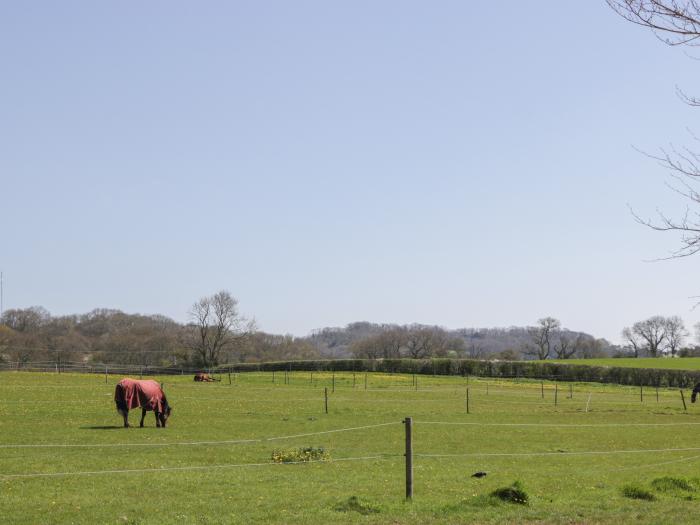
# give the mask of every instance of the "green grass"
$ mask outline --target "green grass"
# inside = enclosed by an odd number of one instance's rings
[[[632,499],[644,500],[649,501],[653,501],[657,498],[651,492],[644,488],[636,484],[628,484],[622,487],[622,492],[623,496]]]
[[[167,429],[157,429],[151,414],[142,430],[137,426],[140,413],[130,414],[135,428],[123,429],[111,397],[118,378],[92,375],[1,372],[0,377],[0,514],[2,523],[260,523],[381,523],[404,524],[481,523],[692,523],[698,501],[680,480],[695,480],[700,462],[700,407],[689,404],[685,413],[677,390],[646,390],[641,402],[638,387],[575,383],[571,399],[568,385],[555,385],[536,381],[470,380],[470,414],[466,413],[466,382],[465,378],[420,376],[417,390],[408,375],[370,374],[366,391],[363,374],[338,373],[334,393],[330,374],[292,373],[289,385],[282,384],[283,374],[255,373],[238,375],[233,382],[195,384],[190,377],[159,377],[174,408]],[[405,503],[404,430],[401,422],[407,415],[413,418],[414,498]],[[272,462],[272,451],[322,448],[330,459],[290,464]],[[491,495],[499,489],[511,486],[518,479],[527,490],[528,505],[513,505]],[[655,494],[654,502],[631,499],[622,494],[625,486],[636,486]],[[16,447],[14,445],[91,445],[82,447]],[[329,414],[324,413],[323,388],[329,388]],[[476,471],[488,472],[482,479],[470,477]],[[328,431],[355,427],[345,433]]]
[[[691,358],[617,358],[583,359],[549,360],[545,362],[558,362],[556,363],[596,366],[638,368],[652,368],[663,369],[686,370],[700,370],[700,358],[695,357]]]

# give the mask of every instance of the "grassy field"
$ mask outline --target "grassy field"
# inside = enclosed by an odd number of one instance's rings
[[[603,359],[579,359],[557,360],[549,360],[546,362],[556,362],[566,364],[573,364],[595,366],[642,368],[675,369],[678,370],[700,370],[700,358],[607,358]]]
[[[168,428],[157,430],[151,413],[146,428],[123,429],[112,400],[115,377],[6,372],[0,375],[0,519],[4,523],[382,523],[403,524],[448,523],[693,523],[699,506],[700,407],[689,404],[685,412],[678,391],[646,389],[641,400],[639,388],[584,384],[549,384],[469,379],[470,414],[466,413],[466,379],[455,377],[419,377],[416,389],[410,376],[369,374],[365,390],[365,374],[337,374],[333,393],[330,374],[293,372],[287,385],[279,372],[273,385],[271,373],[246,373],[220,383],[194,384],[190,377],[159,377],[174,408]],[[414,419],[414,501],[405,503],[404,428],[401,420],[408,415]],[[315,463],[277,464],[270,461],[274,450],[291,450],[304,447],[324,447],[331,459]],[[519,480],[530,501],[525,505],[505,502],[489,494]],[[323,387],[329,387],[329,414],[324,413]],[[470,476],[479,470],[488,474],[479,480]],[[131,413],[131,423],[138,426],[139,413]]]

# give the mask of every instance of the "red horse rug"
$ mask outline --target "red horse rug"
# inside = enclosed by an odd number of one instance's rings
[[[165,427],[168,418],[171,412],[171,408],[159,383],[152,380],[136,380],[128,378],[124,378],[116,385],[114,397],[118,412],[124,417],[124,427],[129,427],[128,418],[128,414],[129,410],[141,407],[142,411],[142,415],[140,427],[144,427],[144,419],[147,411],[154,411],[157,427]]]

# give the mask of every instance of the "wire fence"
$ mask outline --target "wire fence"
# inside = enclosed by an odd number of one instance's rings
[[[456,459],[530,457],[549,458],[579,456],[604,456],[700,452],[700,447],[676,447],[597,450],[496,452],[476,451],[455,453],[423,452],[414,453],[410,441],[410,430],[407,429],[407,445],[404,453],[368,453],[363,455],[303,461],[230,463],[203,465],[169,466],[146,468],[109,469],[81,471],[35,472],[0,474],[0,480],[77,476],[88,476],[110,474],[134,474],[195,471],[211,471],[236,468],[263,468],[274,466],[304,464],[331,464],[337,462],[372,461],[381,461],[392,460],[404,457],[412,469],[413,459],[448,459],[452,462]],[[0,448],[109,448],[136,447],[169,447],[253,444],[346,432],[354,432],[407,424],[406,420],[281,436],[271,436],[239,440],[199,441],[191,442],[147,443],[60,444],[0,444]],[[470,423],[458,423],[446,421],[416,421],[411,423],[421,426],[449,425],[490,426],[558,427],[566,428],[656,426],[664,427],[686,425],[696,425],[700,423],[663,423],[653,424],[643,423],[613,424],[544,424],[540,423],[524,424]],[[639,468],[689,461],[700,458],[700,454],[694,456],[632,467]]]

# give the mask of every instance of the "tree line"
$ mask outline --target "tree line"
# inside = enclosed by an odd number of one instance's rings
[[[68,362],[141,365],[147,366],[211,367],[222,363],[282,359],[311,359],[320,357],[318,350],[306,340],[287,335],[268,334],[256,330],[254,321],[247,319],[239,312],[237,300],[226,290],[201,298],[190,309],[188,323],[182,324],[162,315],[129,314],[113,309],[96,309],[88,313],[79,315],[52,316],[44,307],[5,310],[0,318],[0,362],[24,363],[46,361],[59,364]]]
[[[119,364],[149,366],[212,367],[227,363],[354,358],[363,359],[416,359],[439,358],[472,359],[498,359],[503,361],[590,358],[614,355],[655,356],[666,355],[696,355],[695,349],[682,346],[687,333],[680,318],[658,316],[636,323],[622,332],[628,346],[618,347],[592,335],[563,328],[560,321],[552,317],[540,318],[534,326],[522,327],[448,330],[443,327],[417,324],[404,325],[357,322],[342,328],[324,328],[304,337],[272,334],[257,330],[255,322],[240,313],[237,300],[226,290],[197,300],[189,311],[188,322],[183,324],[161,315],[130,314],[111,309],[98,309],[79,315],[53,316],[43,307],[6,310],[0,318],[0,361],[20,363],[38,362],[96,364]]]

